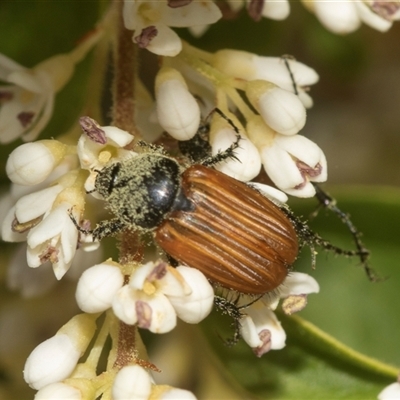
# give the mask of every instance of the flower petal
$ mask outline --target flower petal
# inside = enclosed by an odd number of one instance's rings
[[[146,47],[146,49],[154,53],[162,56],[173,57],[180,53],[182,46],[181,40],[179,36],[171,29],[167,26],[163,24],[156,24],[155,27],[157,30],[157,34],[149,43]]]
[[[186,27],[200,25],[205,25],[214,23],[222,17],[222,13],[213,1],[193,0],[187,5],[182,7],[174,8],[167,7],[163,15],[163,21],[166,25],[174,27]]]
[[[311,276],[307,274],[298,272],[291,272],[279,288],[279,295],[281,298],[286,297],[290,295],[297,295],[313,293],[319,293],[319,285],[315,279]]]
[[[177,270],[183,277],[186,283],[190,286],[192,290],[191,294],[184,296],[168,296],[169,299],[179,318],[188,323],[194,324],[199,322],[208,316],[212,308],[214,300],[214,292],[212,287],[206,278],[199,270],[184,266],[178,266]]]
[[[51,209],[51,207],[56,197],[64,188],[60,185],[55,185],[50,187],[27,195],[18,200],[16,204],[16,210],[15,214],[18,222],[23,223],[30,221],[44,214]]]

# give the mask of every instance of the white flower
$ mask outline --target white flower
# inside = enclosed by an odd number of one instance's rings
[[[32,69],[28,69],[18,64],[0,53],[0,80],[10,85],[0,87],[0,101],[2,105],[0,112],[0,143],[8,143],[20,137],[26,141],[34,140],[48,123],[52,115],[55,94],[63,88],[72,76],[75,64],[79,62],[93,46],[101,35],[101,31],[97,30],[69,54],[56,55],[40,63]]]
[[[378,399],[381,400],[396,400],[400,399],[400,384],[399,382],[395,382],[384,388],[378,395]]]
[[[289,1],[285,0],[282,0],[278,1],[264,1],[263,3],[262,16],[268,18],[275,20],[282,20],[287,18],[290,12],[290,6]],[[252,1],[257,2],[257,0]]]
[[[30,230],[27,239],[28,246],[27,255],[28,265],[33,268],[38,267],[48,260],[52,263],[54,272],[57,279],[61,279],[67,271],[71,264],[76,251],[78,240],[78,230],[70,218],[69,213],[73,205],[69,203],[62,203],[55,208],[51,210],[39,224]],[[80,215],[71,210],[76,220],[80,220]]]
[[[150,396],[152,387],[152,379],[145,369],[137,365],[133,365],[124,367],[118,372],[114,380],[112,390],[112,398],[115,400],[148,400]]]
[[[196,398],[190,391],[179,389],[164,385],[159,386],[155,385],[153,379],[145,369],[138,365],[131,365],[124,367],[117,373],[112,386],[112,398],[115,400],[147,400],[151,398],[163,400],[196,400]]]
[[[67,153],[67,146],[58,141],[52,140],[45,140],[36,142],[24,144],[18,147],[9,155],[6,166],[6,171],[9,178],[12,182],[21,185],[35,185],[44,181],[53,171],[59,163],[63,160]]]
[[[246,310],[246,315],[240,319],[241,330],[241,334],[246,343],[250,346],[258,357],[260,357],[270,350],[278,350],[285,347],[286,334],[274,313],[261,300],[247,309]]]
[[[288,0],[270,1],[248,0],[245,1],[241,0],[227,0],[227,2],[232,10],[232,11],[237,12],[243,7],[244,3],[246,3],[248,12],[250,17],[257,21],[258,21],[263,17],[272,19],[277,20],[281,20],[286,19],[290,12],[290,6]]]
[[[145,1],[147,0],[124,0],[123,16],[126,29],[134,30],[133,40],[139,47],[146,48],[150,51],[160,55],[173,57],[181,51],[182,45],[180,38],[170,27],[186,27],[212,24],[221,18],[221,13],[213,1],[208,1],[194,0],[187,3],[177,2],[173,0]]]
[[[83,133],[78,141],[77,152],[82,169],[89,170],[90,174],[85,183],[85,188],[87,192],[92,192],[94,189],[95,180],[98,172],[108,164],[116,160],[120,160],[135,156],[137,154],[123,148],[130,144],[134,138],[130,133],[113,126],[100,126],[96,121],[89,117],[85,116],[80,118],[80,123]]]
[[[179,266],[175,269],[185,281],[185,282],[191,289],[191,293],[183,296],[169,294],[168,298],[179,318],[188,323],[194,324],[198,323],[206,317],[210,312],[213,305],[214,293],[211,286],[200,271],[194,268],[183,266]]]
[[[319,292],[319,286],[315,279],[306,274],[294,272],[289,274],[278,290],[275,297],[271,297],[268,293],[262,299],[252,304],[244,311],[245,315],[240,319],[240,332],[244,340],[253,350],[256,355],[260,357],[271,349],[274,350],[282,349],[285,345],[286,335],[280,323],[273,312],[277,306],[280,299],[291,300],[298,297],[305,299],[307,294]],[[306,305],[306,301],[302,302],[303,307],[291,308],[284,308],[285,313],[290,314],[301,310]]]
[[[358,15],[362,22],[379,31],[385,32],[391,28],[393,19],[399,16],[400,4],[393,2],[378,0],[370,1],[371,5],[359,0],[354,3],[356,7]],[[388,13],[390,5],[396,11],[391,11],[393,14]]]
[[[315,195],[315,190],[311,182],[324,182],[327,178],[327,165],[325,156],[321,149],[314,143],[305,137],[300,135],[296,135],[288,136],[279,134],[271,130],[258,115],[247,124],[247,132],[250,138],[259,150],[264,167],[269,177],[279,189],[291,195],[299,197],[311,197]]]
[[[157,75],[155,85],[155,93],[157,104],[157,114],[159,124],[173,137],[178,140],[190,140],[196,133],[200,123],[200,109],[195,98],[189,91],[186,83],[182,75],[176,69],[163,67]]]
[[[360,0],[335,1],[327,0],[319,0],[311,2],[304,2],[316,15],[324,26],[335,33],[342,34],[346,34],[354,31],[359,28],[362,22],[381,32],[385,32],[392,26],[392,22],[400,18],[400,4],[395,1],[370,0],[366,1]]]
[[[161,400],[196,400],[196,398],[193,393],[190,392],[186,390],[174,388],[170,388],[170,389],[163,392],[159,398]]]
[[[68,377],[75,367],[81,355],[81,353],[68,335],[64,334],[58,334],[43,342],[35,348],[28,358],[24,368],[24,379],[33,389],[40,389],[48,385],[62,380]]]
[[[352,32],[358,29],[361,24],[354,2],[355,1],[332,1],[323,0],[319,1],[312,2],[314,12],[322,24],[328,29],[339,34],[344,34]]]
[[[50,400],[48,399],[57,400],[83,400],[81,391],[74,387],[64,383],[58,382],[57,383],[53,383],[43,387],[35,395],[34,400]]]
[[[62,381],[70,375],[76,366],[79,359],[84,353],[96,330],[96,326],[94,318],[86,314],[81,314],[74,317],[57,332],[57,334],[38,345],[29,356],[25,364],[24,371],[24,379],[31,387],[38,390],[50,384]]]
[[[129,284],[122,287],[115,296],[112,304],[114,312],[120,320],[128,324],[138,324],[139,327],[148,329],[155,333],[165,333],[175,328],[177,316],[188,323],[198,323],[210,313],[213,303],[214,295],[212,287],[202,273],[198,270],[182,266],[175,269],[162,262],[155,263],[149,262],[136,269],[131,275]]]
[[[306,111],[304,106],[297,95],[291,92],[266,81],[258,80],[247,82],[246,89],[246,94],[250,102],[260,114],[267,125],[280,134],[289,135],[293,135],[297,133],[304,127],[306,120]]]
[[[113,298],[119,289],[123,286],[124,278],[120,268],[112,263],[107,261],[105,262],[94,266],[86,270],[82,275],[79,280],[76,292],[76,298],[78,305],[83,312],[94,313],[104,311],[111,307]]]
[[[261,167],[261,159],[258,150],[252,142],[244,134],[245,130],[237,120],[231,115],[228,117],[233,120],[236,127],[239,130],[241,138],[239,142],[239,147],[234,152],[236,158],[229,158],[217,164],[216,169],[238,180],[246,182],[254,178],[259,174]],[[216,115],[213,119],[210,134],[210,143],[212,147],[212,155],[215,156],[229,147],[237,140],[237,133],[229,123],[223,118]]]
[[[304,64],[287,57],[266,57],[243,51],[235,50],[220,50],[213,55],[212,64],[218,69],[230,76],[247,81],[262,80],[273,83],[283,89],[296,93],[306,108],[312,107],[312,99],[306,92],[309,86],[315,84],[319,78],[317,72]]]

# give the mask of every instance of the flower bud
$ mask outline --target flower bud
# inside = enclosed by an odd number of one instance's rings
[[[76,388],[71,386],[64,383],[58,382],[57,383],[53,383],[46,386],[40,389],[36,394],[33,400],[81,400],[82,396],[81,392]]]
[[[150,396],[152,384],[149,374],[141,367],[137,365],[123,367],[117,374],[114,380],[112,391],[112,398],[115,400],[148,400]]]
[[[95,313],[104,311],[111,307],[113,298],[117,292],[122,287],[124,280],[124,278],[119,268],[109,263],[105,262],[94,266],[84,271],[78,283],[76,293],[76,298],[78,305],[82,311],[89,313]]]
[[[190,140],[196,133],[200,123],[200,108],[195,98],[189,91],[186,83],[183,77],[177,70],[164,67],[159,72],[156,78],[155,89],[157,105],[157,112],[159,124],[173,137],[178,140]]]
[[[160,395],[161,396],[155,398],[161,400],[196,400],[196,398],[193,393],[189,391],[177,388],[170,388],[166,390]]]
[[[294,94],[286,90],[280,88],[269,82],[261,80],[255,80],[247,83],[246,88],[246,94],[250,102],[260,114],[268,126],[279,133],[286,135],[293,135],[300,131],[304,126],[306,121],[306,110],[299,98]]]
[[[58,331],[56,335],[39,344],[32,352],[29,356],[25,364],[24,371],[24,379],[31,387],[38,390],[46,386],[63,380],[70,376],[78,361],[85,351],[94,334],[96,327],[93,316],[81,314],[74,317]]]
[[[272,201],[282,203],[286,203],[288,200],[288,196],[283,192],[271,186],[257,182],[249,182],[248,185],[253,188],[259,191],[265,196],[271,199]]]
[[[211,311],[214,300],[214,292],[212,287],[205,277],[199,270],[184,266],[180,266],[175,269],[182,275],[186,282],[192,289],[192,294],[185,296],[168,296],[169,299],[179,318],[188,323],[195,324],[207,317]]]
[[[288,1],[282,0],[280,1],[275,1],[273,2],[269,1],[265,1],[264,4],[262,12],[262,16],[268,18],[270,18],[276,20],[283,20],[287,18],[290,12],[290,6]]]
[[[62,161],[66,154],[67,146],[55,140],[43,140],[38,142],[26,143],[16,148],[10,155],[7,161],[6,170],[8,176],[12,182],[22,185],[34,185],[40,183],[46,179],[57,165]]]
[[[304,93],[302,87],[307,87],[317,82],[319,78],[315,70],[298,61],[280,57],[266,57],[243,51],[233,50],[220,50],[214,54],[212,62],[216,68],[231,76],[247,81],[258,80],[264,80],[273,83],[283,89],[294,92],[293,83],[294,79],[298,92]],[[287,64],[290,66],[289,72]]]
[[[24,371],[24,378],[31,388],[38,390],[50,384],[61,381],[69,376],[74,369],[81,355],[79,349],[67,334],[57,334],[38,345],[29,356],[25,364]]]
[[[241,137],[238,148],[234,150],[235,158],[229,158],[217,164],[216,169],[238,180],[246,182],[254,178],[259,174],[261,167],[261,161],[258,150],[254,145],[243,133],[244,129],[232,114],[228,117],[233,120],[235,125],[240,131]],[[210,140],[212,148],[212,154],[214,156],[230,147],[236,140],[237,134],[233,128],[226,120],[221,117],[216,117],[213,121],[210,134]]]
[[[340,34],[346,34],[354,31],[358,29],[361,23],[361,22],[356,10],[355,3],[350,1],[335,1],[319,0],[312,2],[313,10],[320,21],[326,28],[335,33]]]

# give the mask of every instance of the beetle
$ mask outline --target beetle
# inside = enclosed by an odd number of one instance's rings
[[[213,169],[214,164],[233,156],[240,141],[240,133],[231,120],[219,110],[214,110],[231,124],[236,133],[236,140],[227,150],[208,157],[185,168],[180,165],[177,160],[165,154],[162,148],[148,144],[148,151],[105,167],[99,171],[95,181],[95,190],[105,199],[108,209],[116,216],[109,220],[100,221],[93,230],[85,230],[73,219],[78,229],[85,234],[92,234],[95,241],[116,234],[126,229],[135,229],[145,233],[152,232],[156,242],[171,259],[199,270],[216,286],[235,291],[240,294],[261,296],[278,288],[287,276],[298,254],[299,247],[306,243],[313,251],[315,244],[337,253],[351,256],[358,255],[362,261],[366,260],[365,249],[350,251],[340,249],[316,234],[285,206],[276,203],[248,185]],[[311,252],[315,265],[315,251]]]
[[[282,283],[297,256],[299,247],[295,228],[285,213],[269,199],[253,188],[210,167],[200,164],[194,164],[181,172],[181,167],[176,160],[160,153],[152,152],[142,154],[128,160],[113,164],[101,170],[96,178],[95,185],[96,191],[103,196],[111,212],[116,216],[112,219],[100,222],[91,233],[95,239],[100,239],[128,228],[135,228],[144,231],[152,231],[156,242],[172,259],[201,271],[211,282],[228,289],[247,294],[263,294],[273,290]]]

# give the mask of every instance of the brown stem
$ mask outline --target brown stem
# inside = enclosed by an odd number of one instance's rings
[[[136,51],[136,47],[132,41],[132,32],[126,29],[123,23],[122,12],[123,2],[119,0],[115,0],[114,4],[117,10],[117,19],[116,40],[114,44],[114,54],[113,108],[112,113],[113,125],[131,133],[135,138],[135,142],[140,139],[140,135],[136,127],[134,118],[135,106],[135,82],[137,66]],[[143,351],[139,350],[141,341],[137,329],[137,325],[128,325],[115,318],[111,336],[114,343],[110,361],[114,367],[119,369],[126,365],[134,363],[140,364],[147,361],[141,361]],[[120,254],[119,258],[122,270],[128,265],[142,260],[143,250],[143,246],[137,233],[127,230],[121,234],[120,241]],[[129,280],[129,275],[125,275],[125,280],[127,284]]]
[[[117,32],[116,42],[114,46],[114,60],[113,105],[112,115],[113,117],[113,125],[129,132],[135,136],[135,142],[140,138],[140,134],[136,127],[134,119],[135,103],[134,99],[135,85],[135,81],[137,66],[136,47],[132,41],[132,32],[126,29],[123,22],[122,13],[123,1],[115,1],[116,5],[118,9]]]
[[[136,357],[136,345],[135,343],[137,326],[133,325],[128,325],[119,320],[118,340],[116,358],[113,366],[119,369],[131,363]]]

